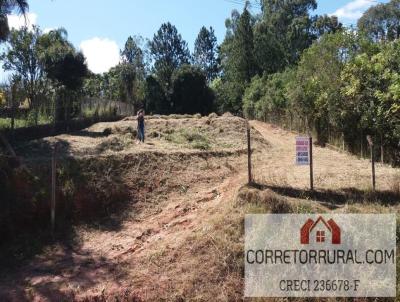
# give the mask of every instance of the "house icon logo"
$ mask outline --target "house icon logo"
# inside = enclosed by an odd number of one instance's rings
[[[301,240],[301,244],[307,245],[313,242],[322,244],[323,243],[330,241],[332,244],[337,245],[341,243],[341,229],[332,218],[326,222],[321,216],[315,221],[311,220],[313,219],[308,219],[305,224],[301,227],[300,234]]]

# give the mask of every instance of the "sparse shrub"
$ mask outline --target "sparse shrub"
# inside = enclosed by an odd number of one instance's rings
[[[270,190],[259,190],[254,188],[248,187],[243,187],[240,191],[237,200],[238,205],[250,204],[254,206],[260,207],[264,210],[262,211],[276,214],[287,213],[293,213],[294,211],[293,207],[288,200],[278,195]],[[256,209],[252,208],[252,210],[259,211]]]
[[[198,141],[196,142],[195,142],[191,145],[193,149],[207,150],[211,149],[211,147],[209,143],[204,141]]]

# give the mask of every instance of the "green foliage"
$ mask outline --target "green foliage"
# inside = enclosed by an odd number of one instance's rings
[[[146,78],[144,92],[145,90],[145,110],[147,113],[160,114],[165,114],[169,112],[170,106],[165,97],[164,92],[162,87],[158,81],[154,76],[150,75],[150,76]]]
[[[126,42],[124,48],[121,52],[121,63],[114,67],[107,72],[101,75],[91,74],[89,78],[85,81],[84,90],[86,96],[103,98],[115,101],[120,101],[133,104],[135,108],[143,107],[145,102],[146,86],[145,80],[146,78],[146,72],[145,51],[141,47],[142,42],[142,37],[129,37]]]
[[[263,99],[266,93],[266,86],[267,78],[263,77],[255,76],[252,80],[251,84],[249,86],[246,90],[243,99],[243,109],[245,114],[247,118],[253,119],[255,118],[262,119],[262,115],[259,114],[263,112],[258,108],[258,103]]]
[[[13,72],[19,76],[23,87],[29,100],[30,104],[34,110],[36,115],[36,125],[39,108],[39,103],[38,96],[43,90],[45,88],[43,78],[44,72],[40,60],[40,51],[41,53],[40,42],[41,32],[38,27],[34,27],[32,31],[25,27],[20,30],[12,30],[9,37],[8,46],[5,52],[1,57],[4,63],[3,66],[4,70]]]
[[[222,45],[220,53],[221,56],[222,66],[224,70],[224,76],[227,81],[234,81],[240,84],[247,84],[256,73],[256,67],[254,57],[253,23],[252,17],[246,7],[237,20],[235,26],[233,26],[234,30],[232,30],[232,36],[227,38]]]
[[[51,80],[56,92],[56,100],[55,117],[57,121],[62,120],[68,120],[74,115],[79,112],[79,102],[81,94],[80,92],[84,84],[84,80],[88,74],[88,69],[84,55],[80,52],[77,52],[70,42],[67,39],[67,32],[63,29],[57,29],[41,36],[39,41],[40,59],[46,73],[47,78]]]
[[[12,12],[16,10],[17,12],[21,14],[25,14],[29,8],[28,4],[26,0],[3,0],[1,1],[0,2],[0,42],[5,42],[7,39],[10,32],[10,30],[8,22],[8,17]]]
[[[213,107],[214,96],[212,90],[207,85],[206,75],[198,68],[188,65],[184,65],[175,71],[172,78],[173,80],[172,107],[172,112],[179,114],[194,114],[198,113],[205,115],[211,112]]]
[[[213,90],[215,97],[215,101],[214,105],[215,111],[219,113],[230,112],[240,113],[242,110],[242,98],[245,88],[245,84],[236,83],[229,81],[224,80],[221,78],[216,78],[211,84],[211,89]]]
[[[144,55],[143,50],[139,47],[140,42],[140,38],[136,36],[136,40],[130,36],[125,45],[124,49],[121,53],[122,62],[117,68],[119,75],[119,82],[121,83],[120,90],[122,92],[120,96],[122,101],[133,104],[138,108],[143,101],[143,94],[142,92],[144,84],[145,74],[145,70]]]
[[[244,112],[247,117],[259,119],[266,121],[278,122],[288,114],[291,110],[288,97],[288,86],[294,78],[294,71],[290,69],[283,72],[261,77],[257,76],[253,78],[251,85],[246,90],[244,97]]]
[[[195,47],[193,57],[194,66],[195,65],[201,68],[206,75],[208,83],[215,79],[218,73],[217,50],[217,41],[214,30],[211,26],[209,30],[203,26],[201,29],[195,42]]]
[[[320,16],[310,16],[310,11],[317,9],[317,4],[315,0],[296,0],[290,1],[262,0],[263,14],[260,22],[256,25],[255,40],[256,55],[258,64],[264,72],[275,72],[283,69],[289,65],[297,63],[300,57],[302,52],[310,46],[314,40],[326,33],[332,33],[341,29],[343,25],[338,22],[338,18],[334,16],[330,17],[326,15]]]
[[[368,9],[364,14],[358,21],[358,27],[361,33],[363,33],[374,41],[378,42],[381,41],[392,41],[400,37],[400,0],[392,0],[388,3],[381,3]]]
[[[352,108],[356,115],[358,123],[357,128],[362,130],[366,133],[372,134],[382,144],[393,150],[397,150],[400,139],[399,125],[400,119],[400,87],[399,83],[400,77],[400,42],[397,41],[382,45],[380,53],[372,55],[364,53],[357,56],[344,68],[342,75],[343,85],[342,92],[343,96],[347,98]]]
[[[227,32],[226,37],[220,48],[220,57],[222,68],[222,83],[218,84],[217,99],[220,108],[228,107],[232,110],[242,103],[243,94],[254,76],[268,75],[279,72],[283,72],[286,68],[291,67],[298,63],[302,53],[316,40],[326,33],[334,33],[341,30],[342,26],[337,17],[324,15],[320,16],[311,16],[310,11],[315,10],[317,5],[315,0],[296,0],[290,1],[262,0],[262,14],[258,16],[251,16],[246,5],[242,14],[233,10],[231,18],[226,21]],[[251,103],[248,99],[246,106],[245,110],[250,110]],[[249,90],[249,94],[254,93]],[[237,108],[235,112],[239,112]]]
[[[145,73],[144,53],[140,46],[142,38],[140,37],[135,37],[129,36],[125,44],[125,46],[121,54],[122,61],[125,63],[131,64],[135,68],[135,72],[138,78],[143,80]]]
[[[257,67],[254,55],[254,39],[253,35],[254,19],[249,12],[246,5],[241,15],[235,11],[232,14],[232,18],[226,21],[227,29],[227,35],[225,40],[220,47],[220,58],[223,71],[221,81],[215,83],[219,85],[212,85],[217,98],[216,107],[219,112],[228,111],[239,113],[242,109],[242,98],[246,87],[250,82],[253,76],[257,75]]]
[[[256,63],[259,68],[265,73],[270,74],[277,72],[283,69],[288,64],[286,57],[284,45],[282,40],[279,40],[277,36],[271,31],[271,27],[265,22],[261,22],[256,24],[254,32],[254,54]]]
[[[290,64],[296,63],[302,51],[308,47],[312,42],[312,36],[309,29],[312,27],[312,20],[308,12],[317,8],[316,0],[296,0],[290,1],[268,0],[262,0],[263,10],[262,22],[265,22],[268,29],[275,40],[282,44],[285,52],[285,60]]]
[[[167,94],[171,92],[172,85],[172,73],[183,64],[188,64],[190,60],[190,54],[186,43],[178,32],[175,26],[168,22],[161,25],[160,29],[158,31],[154,36],[152,41],[150,41],[149,46],[151,55],[154,62],[154,72],[164,90]]]
[[[338,17],[334,16],[323,15],[321,16],[314,16],[312,19],[312,28],[311,26],[312,33],[314,37],[312,38],[316,39],[324,35],[324,34],[335,33],[342,30],[343,29],[343,25],[339,22]]]
[[[301,131],[316,131],[319,144],[325,144],[330,140],[330,136],[344,135],[345,141],[350,150],[357,152],[366,145],[365,136],[368,134],[372,135],[376,144],[383,146],[393,163],[398,163],[400,159],[398,154],[400,115],[400,45],[399,41],[383,44],[375,44],[370,42],[350,31],[338,31],[337,33],[324,35],[302,54],[300,62],[296,68],[288,69],[284,72],[254,77],[244,95],[244,111],[247,116],[286,125],[290,125]]]

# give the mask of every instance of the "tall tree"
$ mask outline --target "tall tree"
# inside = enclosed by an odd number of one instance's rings
[[[4,42],[7,38],[10,32],[10,30],[8,22],[8,15],[14,11],[16,9],[19,14],[23,14],[25,15],[29,7],[27,1],[25,0],[1,0],[0,3],[0,41]]]
[[[337,16],[319,15],[321,16],[317,15],[312,18],[312,21],[313,19],[311,31],[314,39],[320,38],[321,37],[325,34],[331,33],[335,33],[343,29],[343,24],[339,22],[338,18]]]
[[[254,55],[254,49],[253,26],[255,21],[248,10],[246,4],[241,15],[234,11],[232,13],[232,17],[226,21],[227,33],[224,42],[220,45],[219,54],[222,68],[221,81],[216,85],[211,85],[215,88],[217,97],[217,106],[220,110],[237,112],[241,112],[242,102],[242,97],[246,87],[253,77],[257,72],[257,67]]]
[[[239,19],[238,25],[233,42],[233,48],[234,46],[233,55],[234,63],[236,71],[236,79],[244,83],[249,83],[251,79],[256,73],[256,67],[254,57],[254,42],[252,20],[252,16],[248,10],[246,5],[242,14]]]
[[[218,73],[217,50],[217,39],[215,35],[214,30],[211,26],[208,30],[204,25],[201,29],[195,42],[195,47],[193,57],[194,64],[201,68],[206,75],[208,83],[215,79]]]
[[[285,52],[286,61],[290,64],[296,63],[298,60],[303,50],[307,48],[311,45],[313,38],[311,33],[312,19],[310,16],[309,11],[317,8],[316,0],[293,0],[289,1],[273,0],[262,0],[262,12],[263,14],[262,21],[266,23],[266,27],[279,43],[281,43]]]
[[[133,66],[135,70],[136,75],[140,80],[144,80],[145,76],[145,72],[144,53],[140,46],[140,42],[141,38],[139,37],[134,37],[130,36],[127,40],[124,48],[121,53],[122,62]]]
[[[125,101],[137,106],[140,100],[140,92],[141,88],[144,84],[145,76],[145,70],[144,55],[143,50],[139,47],[140,42],[138,41],[142,38],[136,37],[134,38],[130,36],[127,40],[124,48],[121,52],[121,56],[122,62],[119,66],[118,70],[120,79],[124,90]]]
[[[51,81],[56,91],[55,110],[55,121],[62,120],[69,120],[72,116],[74,110],[79,112],[79,101],[80,91],[83,86],[83,81],[88,74],[88,70],[84,56],[81,52],[77,52],[73,46],[68,40],[66,30],[61,28],[50,32],[40,37],[39,42],[40,55],[41,63],[44,67],[47,76]]]
[[[35,115],[35,124],[38,124],[38,119],[39,101],[37,97],[40,92],[43,88],[43,69],[39,59],[39,51],[40,53],[39,41],[41,34],[39,27],[34,27],[32,31],[25,27],[19,30],[12,30],[10,34],[8,46],[5,53],[0,57],[4,62],[3,66],[4,70],[12,71],[13,72],[20,76],[22,84],[27,94],[30,104],[34,111]]]
[[[154,36],[152,41],[150,41],[149,45],[152,58],[154,61],[154,71],[160,83],[167,94],[171,94],[172,84],[171,78],[174,71],[182,65],[190,62],[190,54],[186,43],[178,32],[175,26],[168,22],[161,25],[160,29],[158,31]]]
[[[388,3],[382,3],[372,7],[368,9],[358,21],[358,26],[359,30],[370,38],[375,41],[391,41],[400,38],[400,0],[392,0]]]

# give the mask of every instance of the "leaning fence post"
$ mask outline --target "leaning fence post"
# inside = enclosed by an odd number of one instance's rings
[[[56,161],[57,149],[57,145],[55,145],[53,149],[52,158],[52,162],[51,166],[52,172],[52,183],[51,202],[51,231],[53,236],[54,236],[55,228],[55,217],[56,197]]]
[[[251,151],[251,131],[250,127],[249,122],[250,121],[246,120],[247,124],[247,139],[248,151],[247,149],[248,157],[248,182],[250,185],[253,181],[252,176]]]

